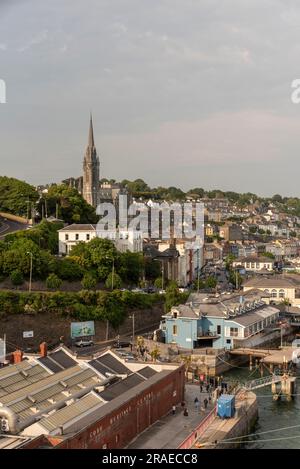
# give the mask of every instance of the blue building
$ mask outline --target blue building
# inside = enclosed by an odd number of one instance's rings
[[[231,349],[237,346],[246,346],[256,334],[262,333],[276,322],[279,316],[279,310],[269,305],[269,294],[256,290],[251,290],[242,296],[238,294],[224,294],[217,296],[201,294],[191,294],[186,304],[173,307],[169,313],[164,316],[160,326],[166,344],[176,344],[179,348],[192,350],[197,348],[212,347],[218,349]]]

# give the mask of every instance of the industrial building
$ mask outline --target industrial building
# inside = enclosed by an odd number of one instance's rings
[[[172,407],[183,399],[184,391],[184,367],[170,364],[135,362],[126,362],[110,350],[97,355],[89,360],[75,357],[65,346],[60,347],[52,353],[48,353],[45,344],[41,348],[41,356],[34,355],[23,357],[21,352],[14,352],[15,363],[0,369],[0,447],[41,448],[124,448],[141,432],[160,418],[170,412]]]

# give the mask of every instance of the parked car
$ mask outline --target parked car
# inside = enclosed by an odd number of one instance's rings
[[[114,349],[115,348],[124,348],[129,347],[131,346],[131,342],[129,341],[118,341],[113,344]]]
[[[78,347],[86,347],[94,345],[94,342],[91,340],[82,340],[75,342],[75,346]]]

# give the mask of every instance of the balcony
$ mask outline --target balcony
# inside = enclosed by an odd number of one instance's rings
[[[197,339],[211,339],[218,338],[219,336],[216,331],[203,331],[202,329],[198,329],[197,334]]]

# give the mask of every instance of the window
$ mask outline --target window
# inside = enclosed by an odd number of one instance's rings
[[[230,330],[230,336],[235,337],[239,336],[238,335],[238,328],[235,328],[231,327]]]
[[[283,289],[280,289],[279,292],[279,298],[284,298],[285,297],[285,293]]]
[[[250,268],[250,263],[247,262],[246,264],[246,268]]]
[[[221,327],[219,324],[217,327],[217,334],[221,334]]]
[[[265,289],[264,292],[268,294],[269,294],[269,290],[267,289]]]
[[[68,241],[69,239],[69,235],[67,234],[65,234],[65,240]]]
[[[79,234],[75,234],[75,240],[79,240]]]
[[[177,312],[173,312],[173,318],[176,319],[177,319]]]
[[[86,234],[86,240],[89,241],[90,239],[90,234]]]
[[[277,296],[277,292],[274,288],[273,290],[272,288],[271,295],[272,298],[276,298]]]
[[[227,344],[231,344],[231,339],[227,339],[226,342]]]
[[[178,329],[177,325],[173,325],[173,335],[177,335],[178,331]]]

